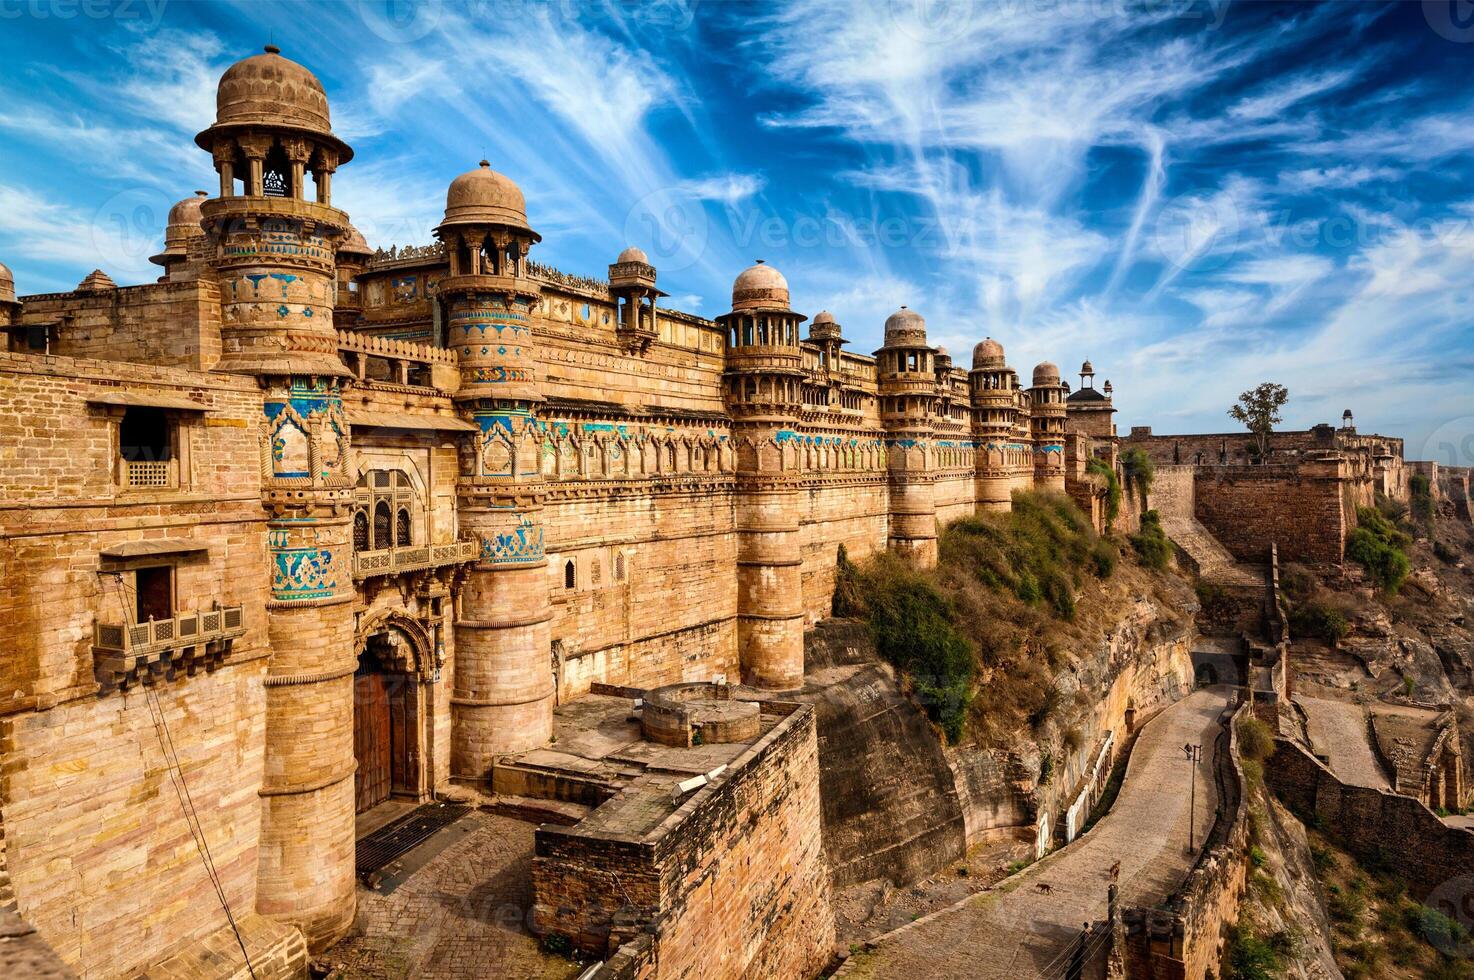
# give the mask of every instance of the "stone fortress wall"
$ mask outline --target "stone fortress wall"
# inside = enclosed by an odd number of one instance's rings
[[[927,343],[923,317],[905,308],[890,318],[877,355],[850,354],[834,317],[793,312],[783,275],[760,262],[736,279],[731,312],[713,321],[657,306],[656,271],[636,248],[625,250],[602,279],[565,275],[528,257],[538,241],[517,186],[484,164],[451,182],[436,245],[374,254],[332,200],[332,176],[353,154],[331,131],[326,96],[312,74],[271,50],[234,65],[220,81],[217,122],[196,138],[218,173],[219,192],[185,198],[170,214],[158,283],[122,287],[97,270],[71,292],[17,297],[10,273],[0,266],[0,463],[0,549],[8,646],[0,668],[0,818],[16,907],[82,976],[132,974],[162,965],[203,976],[235,943],[216,885],[263,975],[301,974],[303,950],[329,947],[354,919],[354,815],[389,797],[425,801],[457,782],[487,785],[497,762],[550,743],[554,705],[579,701],[601,683],[643,688],[720,678],[782,692],[803,684],[803,631],[828,613],[838,548],[857,558],[888,547],[923,565],[934,560],[938,526],[1037,486],[1091,502],[1103,489],[1084,461],[1115,456],[1110,399],[1095,392],[1079,414],[1053,364],[1038,365],[1026,387],[990,339],[964,368]],[[746,855],[733,908],[768,897],[789,907],[765,871],[783,854],[806,896],[820,853],[812,719],[776,753],[735,771],[715,795],[743,827],[786,798],[768,838],[726,841]],[[761,972],[817,963],[825,931],[797,927],[763,953],[788,913],[710,927]],[[693,909],[707,899],[674,879],[661,886]]]

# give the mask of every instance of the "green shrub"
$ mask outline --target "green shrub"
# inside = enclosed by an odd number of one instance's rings
[[[1224,959],[1223,980],[1271,980],[1280,976],[1284,966],[1283,958],[1273,945],[1254,934],[1252,930],[1241,923],[1230,928]]]
[[[1251,715],[1246,715],[1239,720],[1237,727],[1240,754],[1243,758],[1261,763],[1274,753],[1274,734],[1267,723]]]
[[[1292,607],[1289,619],[1291,630],[1296,635],[1318,637],[1334,648],[1350,631],[1350,622],[1342,610],[1325,602],[1311,601],[1297,604]]]
[[[1129,539],[1144,566],[1158,570],[1165,570],[1170,563],[1174,548],[1161,525],[1159,516],[1155,510],[1149,510],[1142,515],[1140,531]]]
[[[967,709],[973,697],[972,682],[976,666],[973,649],[954,624],[950,604],[924,574],[910,568],[893,555],[880,554],[866,577],[863,604],[868,613],[870,630],[878,653],[911,680],[914,692],[933,721],[942,727],[951,743],[962,739]]]
[[[1147,506],[1148,495],[1155,475],[1155,465],[1150,456],[1142,448],[1134,447],[1123,452],[1120,456],[1120,462],[1126,485],[1136,491],[1143,511]]]
[[[1440,560],[1447,564],[1455,564],[1459,559],[1458,551],[1441,541],[1434,541],[1432,548],[1434,555]]]
[[[1429,478],[1422,474],[1414,474],[1409,480],[1411,504],[1411,513],[1414,520],[1426,529],[1431,530],[1435,515],[1435,508]]]
[[[567,957],[572,953],[573,947],[570,938],[557,933],[550,933],[542,938],[541,943],[543,950],[551,954]]]
[[[1113,524],[1119,513],[1122,491],[1121,483],[1113,467],[1102,460],[1092,457],[1087,462],[1087,472],[1097,474],[1103,478],[1106,484],[1106,526]]]
[[[1346,556],[1364,567],[1372,579],[1389,594],[1396,594],[1410,572],[1410,563],[1405,550],[1411,542],[1410,536],[1397,528],[1378,508],[1358,507],[1358,525],[1347,539]]]

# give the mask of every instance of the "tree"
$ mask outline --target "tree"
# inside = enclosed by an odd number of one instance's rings
[[[1288,401],[1288,391],[1284,386],[1271,382],[1265,382],[1239,396],[1238,402],[1227,411],[1230,417],[1245,425],[1254,437],[1257,457],[1261,462],[1267,458],[1269,451],[1269,439],[1276,425],[1281,422],[1280,410]]]

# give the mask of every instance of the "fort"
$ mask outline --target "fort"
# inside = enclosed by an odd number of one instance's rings
[[[939,528],[974,514],[1007,511],[1017,492],[1065,493],[1101,532],[1121,448],[1140,448],[1161,466],[1151,500],[1194,569],[1264,562],[1272,541],[1286,560],[1339,564],[1359,506],[1409,493],[1401,441],[1340,428],[1277,434],[1270,461],[1245,459],[1241,436],[1115,435],[1113,390],[1086,361],[1073,389],[1049,361],[1020,376],[996,339],[981,338],[964,365],[928,342],[924,314],[904,306],[887,318],[879,351],[853,353],[835,316],[795,312],[783,273],[760,260],[734,278],[729,312],[710,320],[663,306],[657,270],[636,244],[617,252],[604,277],[568,275],[534,260],[541,238],[520,188],[484,161],[449,181],[434,243],[373,250],[333,202],[334,176],[355,154],[332,130],[327,95],[311,72],[269,46],[219,79],[216,121],[195,139],[218,173],[218,188],[184,197],[169,214],[157,283],[119,286],[97,269],[70,292],[23,296],[0,265],[0,564],[6,641],[0,683],[0,903],[78,975],[243,976],[295,978],[351,930],[358,907],[355,845],[382,806],[446,799],[542,800],[531,866],[531,930],[608,961],[605,976],[816,976],[835,954],[830,887],[904,865],[919,874],[1004,828],[1037,834],[1039,854],[1076,837],[1125,736],[1191,686],[1190,638],[1134,620],[1105,640],[1099,726],[1053,786],[1024,801],[1016,776],[928,748],[929,767],[903,774],[941,795],[897,843],[821,793],[842,740],[824,726],[865,683],[894,682],[831,651],[841,683],[813,685],[815,627],[830,614],[838,560],[891,551],[919,569],[937,563]],[[1453,776],[1408,765],[1414,796],[1454,801]],[[1256,655],[1266,697],[1287,697],[1283,665]],[[868,787],[887,822],[905,806],[906,786]],[[1313,760],[1291,759],[1297,788],[1322,779]],[[1146,502],[1128,501],[1123,526],[1137,527]]]

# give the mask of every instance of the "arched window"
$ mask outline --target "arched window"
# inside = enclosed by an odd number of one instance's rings
[[[622,552],[615,555],[615,581],[624,581],[626,572],[625,556]]]
[[[564,589],[574,589],[576,582],[576,570],[574,560],[570,559],[566,561],[564,568]]]
[[[392,524],[392,512],[387,502],[381,500],[375,505],[373,528],[373,548],[380,549],[391,547],[393,543],[391,530]]]
[[[361,510],[357,510],[354,515],[353,538],[353,546],[356,551],[363,551],[370,550],[369,525],[367,514]]]
[[[400,508],[397,515],[395,544],[399,547],[407,547],[411,545],[410,515],[408,508]]]

